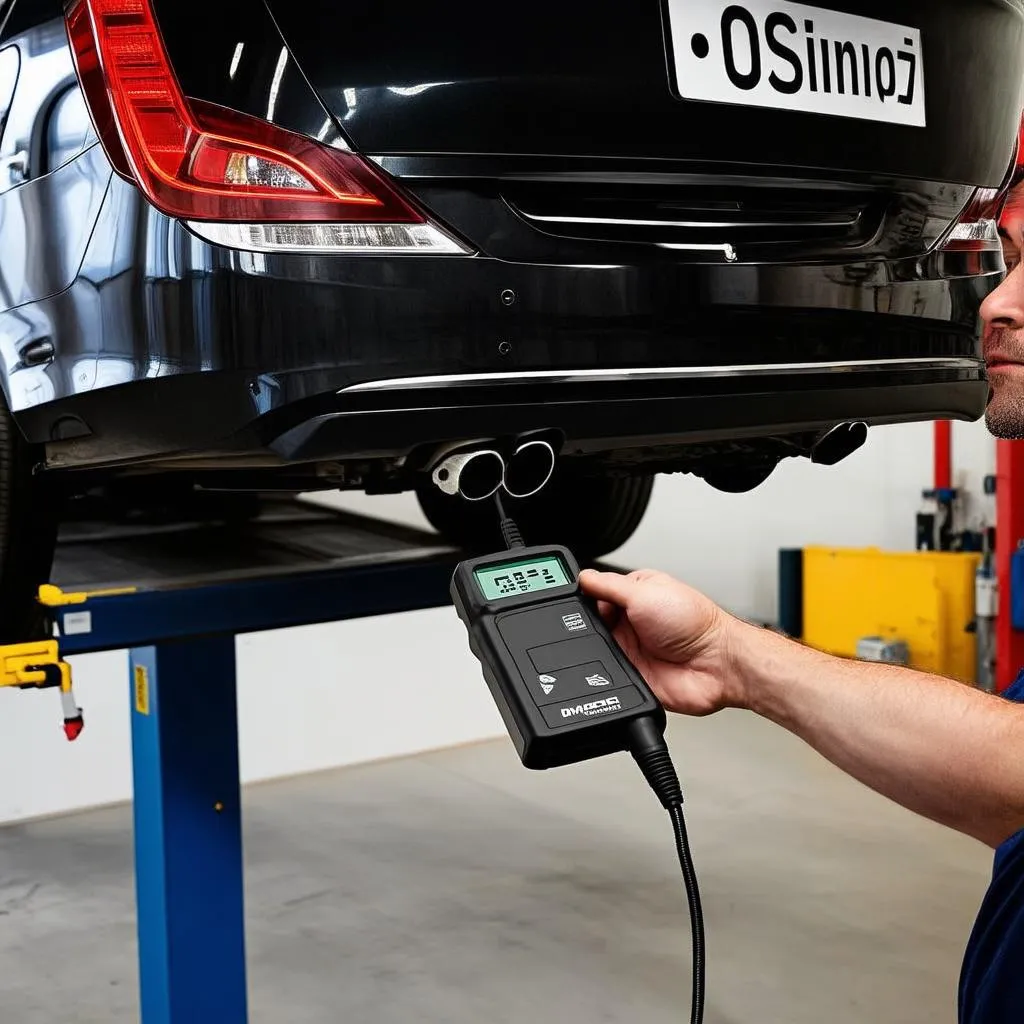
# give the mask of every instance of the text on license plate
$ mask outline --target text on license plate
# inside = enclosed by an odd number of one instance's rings
[[[668,0],[672,53],[677,91],[686,99],[785,109],[923,127],[926,123],[923,57],[920,29],[782,0],[745,0],[740,4],[721,0]]]

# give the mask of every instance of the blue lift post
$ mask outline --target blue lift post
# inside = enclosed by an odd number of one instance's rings
[[[236,700],[235,639],[238,634],[447,605],[448,584],[459,555],[432,535],[347,515],[281,506],[286,511],[242,528],[217,527],[191,533],[183,548],[205,562],[205,573],[186,579],[163,570],[161,578],[130,593],[93,597],[55,610],[62,656],[130,648],[135,845],[142,1024],[243,1024],[247,1019],[243,894],[243,865]],[[143,572],[148,559],[165,562],[182,537],[158,532],[133,537],[87,535],[59,549],[54,582],[68,590],[108,589],[131,581],[111,575],[134,563]],[[325,666],[323,670],[342,672],[343,666]]]

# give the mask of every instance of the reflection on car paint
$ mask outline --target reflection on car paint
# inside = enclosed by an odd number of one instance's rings
[[[73,64],[62,22],[54,21],[10,41],[21,55],[21,68],[15,93],[7,114],[6,125],[0,143],[0,173],[0,190],[1,194],[46,173],[49,168],[45,164],[33,166],[33,154],[39,154],[40,148],[35,142],[39,111],[47,109],[69,89],[79,90]],[[86,113],[80,152],[95,139]],[[70,116],[75,112],[70,107],[66,114]]]
[[[111,176],[111,169],[100,147],[94,146],[54,172],[31,180],[0,195],[0,252],[23,252],[23,260],[6,259],[0,262],[0,311],[44,298],[68,287],[79,271]],[[47,231],[46,242],[32,236],[33,230]],[[53,237],[57,229],[61,237]]]
[[[80,89],[76,86],[66,90],[57,101],[50,116],[47,131],[46,174],[55,171],[98,141]]]
[[[599,240],[555,236],[517,212],[511,185],[475,187],[497,179],[470,153],[446,162],[411,153],[380,157],[380,163],[441,220],[479,241],[482,256],[451,265],[428,257],[362,259],[244,252],[212,246],[146,203],[134,186],[117,176],[81,121],[82,99],[69,79],[70,61],[61,27],[61,51],[32,72],[57,101],[48,130],[50,163],[32,170],[40,175],[0,196],[0,252],[24,253],[24,260],[0,260],[0,355],[12,406],[32,441],[63,439],[68,408],[81,418],[74,445],[52,444],[47,456],[55,467],[112,458],[131,459],[238,444],[271,450],[275,436],[316,416],[367,400],[367,395],[334,396],[352,383],[393,377],[608,366],[666,366],[722,362],[788,362],[826,359],[828,338],[816,315],[887,314],[857,321],[843,358],[879,358],[889,342],[904,355],[916,345],[944,354],[971,354],[978,300],[999,278],[998,258],[927,253],[974,187],[865,176],[858,188],[886,198],[863,245],[827,259],[719,265],[640,247],[617,248]],[[363,127],[393,111],[397,122],[473,95],[480,82],[410,81],[390,74],[381,81],[340,80],[323,95],[338,108],[329,116],[259,4],[250,21],[211,43],[211,58],[184,69],[184,90],[246,111],[341,146],[346,142],[335,118]],[[951,414],[972,408],[981,372],[948,376]],[[44,338],[55,339],[55,359],[47,366],[27,366],[20,354]],[[171,19],[171,51],[197,41]],[[581,165],[557,165],[549,176],[571,184]],[[32,64],[58,36],[50,27],[33,46]],[[764,170],[735,178],[753,190],[767,183]],[[688,177],[678,168],[656,179],[677,185]],[[671,429],[683,436],[689,419],[679,412]],[[45,245],[28,227],[47,225]],[[525,165],[524,179],[549,173]],[[820,181],[782,183],[814,189]],[[118,387],[147,379],[146,388]],[[37,101],[42,85],[24,93]],[[929,227],[926,211],[941,213]],[[629,181],[646,176],[634,166]],[[921,317],[937,321],[922,331]]]

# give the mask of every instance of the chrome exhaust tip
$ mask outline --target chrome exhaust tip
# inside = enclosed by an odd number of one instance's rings
[[[494,495],[502,485],[505,468],[504,458],[496,451],[488,449],[451,454],[439,463],[432,472],[433,483],[444,493],[453,496],[457,495],[469,501],[482,501]]]
[[[547,485],[554,471],[556,457],[553,447],[547,441],[533,440],[520,445],[508,461],[504,469],[503,480],[504,488],[509,495],[516,498],[527,498],[538,493]]]

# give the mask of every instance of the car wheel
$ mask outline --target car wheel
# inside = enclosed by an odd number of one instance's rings
[[[629,539],[638,527],[648,506],[653,486],[653,475],[606,476],[583,472],[566,463],[560,463],[547,487],[539,494],[526,499],[504,498],[506,509],[516,521],[528,545],[561,544],[573,551],[579,561],[588,562],[614,551]],[[448,541],[476,554],[500,550],[503,546],[494,505],[491,501],[472,502],[444,494],[431,484],[423,484],[418,490],[419,502],[429,522]]]
[[[44,628],[44,616],[36,601],[38,587],[49,580],[59,519],[54,499],[48,499],[43,486],[32,471],[38,455],[24,440],[0,396],[0,643],[13,643],[42,638]]]

